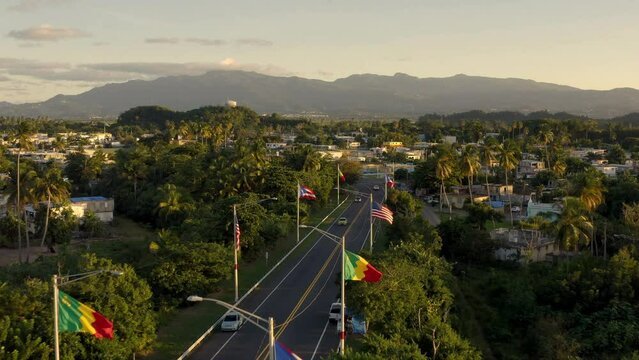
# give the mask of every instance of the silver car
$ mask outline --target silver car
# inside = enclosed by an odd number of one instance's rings
[[[234,311],[230,311],[224,318],[221,324],[221,330],[224,331],[236,331],[240,328],[244,321],[244,320],[240,315],[240,314]]]

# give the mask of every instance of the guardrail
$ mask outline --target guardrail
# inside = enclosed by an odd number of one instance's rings
[[[280,265],[287,259],[289,255],[293,253],[313,232],[311,231],[287,253],[260,279],[241,297],[238,300],[234,305],[236,306],[240,303],[250,294]],[[212,326],[208,329],[190,346],[176,359],[178,360],[183,360],[209,335],[219,324],[225,316],[226,311],[220,318],[216,320]],[[320,227],[335,211],[347,201],[349,197],[348,196],[339,204],[315,226]]]

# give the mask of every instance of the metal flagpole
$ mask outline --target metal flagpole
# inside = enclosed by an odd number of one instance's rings
[[[340,200],[340,172],[339,163],[337,166],[337,203],[339,206]]]
[[[235,302],[237,303],[239,296],[239,290],[238,267],[238,247],[237,230],[238,222],[236,208],[236,203],[233,206],[233,215],[234,221],[233,236],[234,258],[234,271],[235,293]]]
[[[297,195],[296,193],[297,199],[297,230],[296,228],[297,234],[297,243],[299,243],[300,237],[300,191],[300,185],[298,181],[297,186]]]
[[[370,251],[372,255],[373,247],[373,218],[372,214],[373,206],[373,194],[371,191],[370,196],[370,209],[369,213],[370,219]]]
[[[388,181],[387,180],[387,176],[385,172],[384,181],[384,201],[386,201],[387,197],[387,185]]]
[[[273,317],[269,317],[268,319],[269,347],[269,359],[271,360],[275,360],[276,358],[275,351],[275,347],[274,326],[274,322]]]
[[[58,288],[58,276],[54,274],[52,278],[53,286],[53,304],[54,310],[53,308],[54,324],[54,334],[55,360],[60,360],[59,341],[59,328],[58,299],[59,295]]]
[[[345,255],[345,236],[342,236],[342,260],[341,283],[341,330],[339,334],[340,342],[340,355],[344,357],[345,349],[345,339],[346,335],[345,320],[346,315],[345,312]]]

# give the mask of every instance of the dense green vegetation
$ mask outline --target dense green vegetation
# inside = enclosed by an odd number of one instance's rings
[[[334,135],[348,133],[364,146],[377,147],[388,141],[402,141],[406,147],[421,141],[439,142],[425,150],[427,158],[413,163],[416,171],[396,170],[396,180],[439,199],[439,214],[452,214],[451,193],[467,190],[470,200],[476,198],[473,185],[500,183],[514,186],[514,193],[500,199],[512,206],[511,196],[533,194],[539,201],[556,202],[563,212],[554,219],[543,215],[519,220],[509,206],[500,214],[486,204],[466,205],[462,216],[444,216],[437,229],[423,220],[421,205],[410,192],[391,190],[387,202],[395,213],[395,224],[387,226],[375,253],[364,256],[385,274],[378,284],[349,283],[348,304],[368,319],[369,334],[355,342],[349,358],[546,359],[633,359],[639,357],[639,300],[639,254],[635,244],[639,229],[639,184],[634,161],[639,160],[639,133],[636,115],[605,121],[541,112],[532,114],[471,112],[446,116],[426,115],[414,121],[318,121],[285,119],[276,114],[260,117],[248,108],[205,107],[183,112],[156,107],[137,107],[126,112],[108,130],[124,148],[95,148],[78,134],[37,147],[30,136],[39,131],[54,136],[61,132],[102,131],[105,124],[0,118],[0,129],[8,134],[0,156],[0,190],[9,196],[7,216],[0,219],[0,246],[22,250],[44,243],[57,254],[36,259],[22,252],[19,264],[8,266],[0,275],[0,358],[49,358],[51,351],[51,275],[76,273],[101,268],[122,269],[124,277],[101,276],[71,285],[65,290],[116,321],[115,342],[99,342],[81,334],[63,334],[62,348],[64,359],[121,359],[150,353],[155,346],[157,330],[170,314],[185,306],[185,295],[214,293],[232,273],[232,204],[243,203],[237,213],[242,230],[241,259],[251,261],[279,245],[294,226],[297,181],[316,191],[319,201],[302,204],[302,218],[329,204],[337,164],[320,154],[311,146],[333,144],[344,150],[348,142]],[[498,226],[538,231],[559,245],[555,262],[530,264],[524,253],[521,262],[496,262],[492,256],[499,243],[490,239],[489,230]],[[119,227],[104,225],[90,212],[82,219],[48,204],[66,204],[70,196],[99,195],[115,198],[116,213],[151,230],[132,243],[122,239],[78,243],[78,238],[107,237]],[[37,161],[25,155],[36,148],[68,152],[65,163]],[[517,165],[525,157],[538,159],[546,168],[530,178],[518,176]],[[361,164],[340,159],[341,170],[351,184],[361,177]],[[604,176],[590,160],[628,165],[614,177]],[[295,134],[294,146],[276,153],[267,151],[265,142],[281,142],[284,134]],[[390,149],[374,162],[406,162],[406,155]],[[38,204],[34,232],[27,232],[27,204]],[[597,148],[607,151],[578,158],[570,153],[577,148]],[[443,144],[444,136],[457,136],[457,144]]]

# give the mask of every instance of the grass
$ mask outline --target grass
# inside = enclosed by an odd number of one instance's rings
[[[175,359],[200,336],[225,312],[224,308],[209,302],[204,302],[197,305],[179,309],[163,317],[154,351],[144,359],[152,360]],[[269,255],[268,266],[264,257],[249,263],[240,263],[239,285],[240,291],[240,296],[246,292],[254,284],[296,244],[296,236],[294,228],[286,239],[279,240],[276,246],[268,251]],[[221,290],[209,296],[228,302],[233,302],[234,294],[234,282],[232,278],[220,284]],[[330,204],[326,207],[315,211],[306,222],[310,224],[316,224],[329,214],[333,209]],[[340,209],[328,218],[324,224],[329,224],[333,222],[344,207],[349,205],[349,202],[345,202]],[[312,245],[312,241],[306,241],[296,249],[296,253],[303,253]],[[302,230],[299,237],[303,238],[307,232]]]

